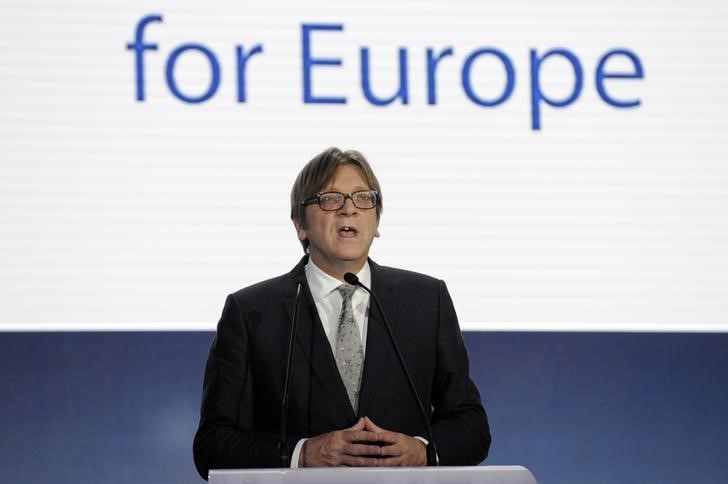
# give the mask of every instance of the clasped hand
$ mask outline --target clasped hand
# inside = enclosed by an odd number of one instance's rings
[[[307,439],[303,445],[299,459],[299,467],[346,466],[423,466],[427,463],[425,443],[413,437],[384,429],[378,426],[368,417],[362,417],[354,426],[345,429],[331,432]]]

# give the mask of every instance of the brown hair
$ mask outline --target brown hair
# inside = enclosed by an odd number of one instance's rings
[[[301,227],[306,228],[306,207],[301,204],[304,199],[317,194],[331,181],[339,167],[349,164],[356,166],[361,172],[362,177],[370,189],[376,190],[379,194],[376,209],[377,221],[380,218],[383,206],[381,189],[378,180],[367,160],[360,152],[353,150],[342,151],[338,148],[332,147],[317,155],[306,164],[298,175],[293,185],[291,193],[291,219],[297,222]],[[309,244],[308,240],[301,240],[305,253]]]

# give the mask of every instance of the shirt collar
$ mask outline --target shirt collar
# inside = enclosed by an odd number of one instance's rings
[[[326,273],[322,270],[309,258],[308,262],[305,267],[305,273],[308,285],[314,302],[318,302],[330,294],[343,283],[342,282]],[[368,260],[357,274],[356,274],[362,284],[367,287],[371,287],[371,269]]]

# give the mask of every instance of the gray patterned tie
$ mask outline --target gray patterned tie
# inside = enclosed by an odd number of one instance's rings
[[[363,360],[363,352],[359,328],[354,318],[352,304],[352,296],[357,287],[347,284],[343,284],[336,289],[342,294],[343,301],[340,315],[336,346],[336,363],[345,386],[353,409],[356,414],[358,407],[359,393]]]

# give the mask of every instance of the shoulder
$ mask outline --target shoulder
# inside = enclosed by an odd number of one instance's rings
[[[425,289],[436,290],[445,286],[444,281],[430,275],[408,270],[386,266],[381,266],[370,261],[372,268],[372,279],[379,281],[384,285],[390,285],[398,287],[406,287],[414,289]]]
[[[234,299],[239,303],[244,302],[254,302],[259,303],[277,301],[282,297],[292,296],[295,292],[296,282],[304,278],[304,267],[308,257],[304,257],[299,262],[291,271],[282,275],[265,280],[238,290],[229,296]]]
[[[381,271],[381,274],[389,277],[409,281],[415,281],[425,283],[438,283],[440,279],[426,274],[404,269],[386,266],[377,265],[377,270]]]
[[[238,301],[258,301],[268,299],[274,295],[280,297],[293,282],[293,279],[289,273],[283,275],[268,279],[240,289],[230,295]]]

